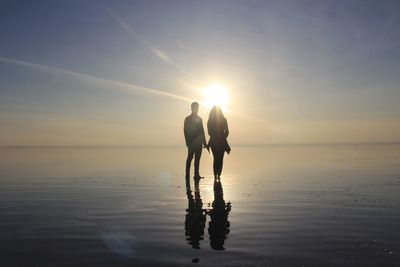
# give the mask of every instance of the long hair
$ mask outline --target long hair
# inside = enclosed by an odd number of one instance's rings
[[[226,120],[220,108],[221,107],[215,106],[211,109],[209,116],[209,118],[207,124],[208,131],[211,137],[212,136],[222,136],[224,132],[224,121]]]
[[[225,118],[222,111],[220,107],[216,106],[213,106],[210,112],[209,117],[209,121],[221,121]]]

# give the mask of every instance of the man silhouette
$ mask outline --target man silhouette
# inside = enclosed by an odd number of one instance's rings
[[[198,115],[199,104],[196,102],[192,102],[191,107],[192,113],[184,119],[184,133],[187,149],[188,147],[188,153],[186,163],[186,177],[190,177],[190,168],[193,157],[195,157],[194,164],[194,178],[200,179],[201,177],[199,173],[199,165],[203,147],[206,148],[206,141],[205,136],[202,119]]]

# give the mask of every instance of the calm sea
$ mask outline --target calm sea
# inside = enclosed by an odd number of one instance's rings
[[[184,175],[186,151],[183,147],[84,147],[58,148],[0,148],[0,266],[400,266],[400,145],[365,145],[285,146],[232,147],[231,155],[226,156],[221,183],[214,183],[212,172],[212,157],[204,150],[201,165],[201,173],[204,177],[197,187],[192,179],[189,186],[185,181]]]

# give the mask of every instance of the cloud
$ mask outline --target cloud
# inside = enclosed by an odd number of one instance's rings
[[[175,94],[168,92],[156,89],[141,86],[124,82],[114,80],[106,79],[95,76],[82,73],[44,65],[5,57],[0,57],[0,62],[11,64],[39,71],[50,73],[65,75],[73,77],[80,79],[84,81],[95,83],[106,87],[111,88],[128,93],[141,93],[152,94],[172,98],[189,102],[193,102],[193,99]]]
[[[171,61],[167,55],[161,50],[152,44],[143,37],[143,36],[133,29],[133,27],[131,26],[122,19],[116,15],[113,11],[107,8],[105,8],[106,13],[112,18],[125,30],[136,39],[139,41],[155,55],[159,58],[168,63],[171,63]]]
[[[183,68],[177,64],[161,49],[150,42],[140,34],[130,25],[121,18],[118,16],[111,10],[107,8],[104,8],[105,12],[113,19],[125,30],[132,36],[141,43],[154,55],[170,66],[182,73],[192,78],[193,80],[194,76],[194,75],[190,73]]]
[[[180,100],[187,102],[193,102],[194,99],[187,97],[164,91],[119,81],[108,79],[102,78],[95,76],[78,72],[50,66],[34,63],[29,62],[0,56],[0,62],[11,64],[31,69],[36,71],[40,71],[55,74],[63,75],[80,79],[83,81],[98,84],[103,87],[116,90],[127,93],[133,93],[135,94],[140,93],[151,94],[170,98]],[[226,111],[234,115],[257,122],[267,122],[262,118],[260,118],[240,112],[227,108]],[[202,106],[207,106],[204,102],[198,101]]]

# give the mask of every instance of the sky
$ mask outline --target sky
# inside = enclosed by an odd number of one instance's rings
[[[338,0],[218,1],[12,1],[0,1],[0,146],[27,145],[184,145],[183,132],[183,120],[190,112],[190,103],[195,100],[201,103],[199,114],[206,123],[210,106],[204,105],[204,89],[214,83],[221,84],[228,91],[229,101],[224,111],[230,128],[229,142],[238,145],[296,143],[395,142],[400,142],[400,5],[399,1]]]

